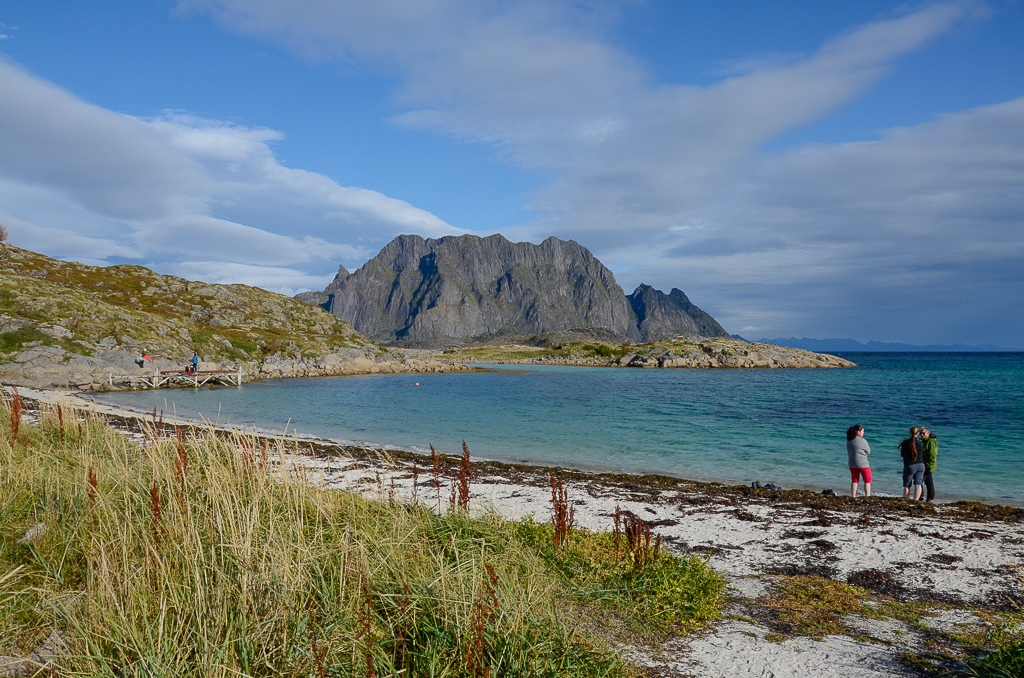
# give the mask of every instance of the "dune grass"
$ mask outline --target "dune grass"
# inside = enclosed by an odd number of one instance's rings
[[[374,501],[346,492],[318,489],[303,469],[287,463],[283,445],[240,434],[228,437],[204,431],[177,437],[150,427],[140,442],[81,412],[43,410],[37,423],[12,421],[10,403],[0,408],[0,655],[24,656],[55,628],[69,638],[70,650],[56,669],[57,675],[148,676],[626,676],[634,673],[591,633],[575,611],[581,602],[601,605],[631,621],[686,632],[715,617],[723,581],[700,558],[679,558],[664,554],[641,567],[630,566],[610,536],[577,532],[556,551],[549,526],[452,511],[439,515],[422,506]],[[26,531],[38,525],[36,538],[19,543]]]

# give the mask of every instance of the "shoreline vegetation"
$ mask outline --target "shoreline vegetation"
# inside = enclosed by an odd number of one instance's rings
[[[406,675],[757,675],[772,664],[803,666],[806,674],[869,663],[883,676],[910,670],[922,675],[1009,675],[1024,662],[1023,509],[967,503],[930,506],[893,499],[854,500],[802,491],[778,492],[652,476],[618,476],[470,460],[469,454],[436,458],[165,422],[156,415],[101,415],[44,392],[37,402],[20,401],[25,415],[11,418],[12,401],[0,406],[0,596],[4,618],[0,654],[23,659],[36,648],[56,648],[58,674],[84,671],[101,675],[207,675],[244,671],[252,675],[390,675],[406,666]]]
[[[287,440],[166,426],[157,420],[137,422],[137,437],[123,435],[98,416],[60,406],[40,406],[23,422],[24,404],[17,394],[0,407],[0,419],[10,422],[0,435],[1,626],[7,631],[0,643],[0,675],[31,675],[47,667],[59,675],[187,675],[632,676],[637,673],[610,650],[610,634],[596,634],[582,621],[593,613],[635,633],[686,634],[717,618],[724,581],[699,555],[672,555],[641,523],[626,517],[612,534],[575,528],[565,495],[552,476],[552,521],[508,520],[491,511],[469,513],[470,465],[468,447],[449,503],[430,508],[443,489],[439,472],[422,484],[423,499],[379,501],[321,487],[291,457],[295,452]],[[48,659],[32,649],[48,638],[52,665],[31,664]]]

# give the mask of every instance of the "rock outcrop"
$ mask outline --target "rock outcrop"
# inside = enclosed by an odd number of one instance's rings
[[[552,237],[539,244],[510,242],[502,236],[451,236],[429,240],[411,234],[395,238],[375,257],[351,274],[342,266],[333,282],[322,292],[306,292],[296,298],[320,306],[348,322],[366,337],[387,344],[413,346],[451,346],[484,342],[503,337],[571,332],[609,333],[623,341],[640,341],[646,336],[661,338],[682,334],[702,336],[727,336],[721,326],[687,299],[679,289],[667,296],[645,285],[638,289],[634,306],[615,280],[614,275],[584,246]],[[639,318],[633,308],[640,308],[643,316]]]
[[[644,368],[690,368],[694,369],[737,368],[832,368],[856,366],[851,362],[836,356],[765,344],[750,343],[730,338],[677,338],[670,341],[664,340],[639,344],[614,345],[601,342],[574,341],[562,344],[552,344],[546,341],[504,346],[497,345],[468,347],[461,350],[446,351],[444,357],[452,361],[501,364],[523,364]]]
[[[652,345],[613,359],[609,364],[622,367],[661,368],[830,368],[855,366],[853,362],[831,355],[764,344],[749,344],[739,340],[719,340],[704,342],[675,342],[670,345]]]
[[[632,294],[627,297],[638,321],[638,329],[642,341],[648,342],[674,338],[678,336],[698,336],[720,338],[731,337],[714,318],[693,304],[681,290],[674,287],[668,295],[648,285],[640,284]]]

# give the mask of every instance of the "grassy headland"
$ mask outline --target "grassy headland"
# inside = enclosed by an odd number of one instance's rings
[[[565,512],[558,526],[530,521],[512,522],[455,508],[439,514],[420,504],[368,500],[347,492],[318,489],[302,469],[287,462],[285,445],[242,435],[225,436],[201,431],[175,437],[153,426],[139,442],[78,411],[41,409],[36,425],[0,404],[0,602],[0,655],[25,656],[56,629],[69,647],[55,668],[57,675],[522,676],[620,676],[634,674],[609,648],[632,633],[686,633],[717,617],[724,581],[698,556],[678,558],[637,536],[566,530]]]
[[[294,357],[312,356],[343,347],[361,347],[369,343],[343,321],[317,307],[260,289],[243,285],[211,285],[156,273],[143,267],[126,265],[99,267],[58,260],[0,242],[0,311],[3,315],[4,332],[0,336],[0,351],[8,355],[31,344],[60,347],[73,354],[92,356],[99,346],[111,347],[126,344],[146,348],[152,355],[178,358],[197,350],[206,360],[254,360],[273,353]]]

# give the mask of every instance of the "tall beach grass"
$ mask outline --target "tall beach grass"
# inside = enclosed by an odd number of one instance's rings
[[[155,676],[620,676],[632,674],[579,613],[594,606],[637,626],[685,633],[716,617],[723,581],[701,558],[680,558],[664,553],[641,566],[621,553],[617,536],[576,531],[554,547],[555,527],[531,521],[515,522],[455,509],[440,514],[424,505],[370,500],[348,492],[320,489],[302,468],[288,463],[286,442],[198,430],[180,434],[155,426],[144,426],[142,439],[127,436],[84,412],[43,408],[36,421],[0,428],[0,655],[24,656],[57,628],[70,647],[55,669],[58,675]],[[12,402],[0,404],[0,423],[11,421]]]

